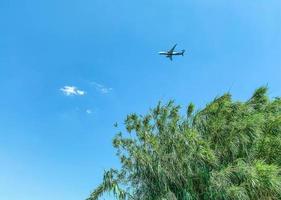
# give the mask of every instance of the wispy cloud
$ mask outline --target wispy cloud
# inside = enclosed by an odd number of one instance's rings
[[[62,88],[59,89],[63,92],[64,95],[69,96],[82,96],[86,94],[86,92],[82,90],[79,90],[77,87],[73,86],[65,86]]]
[[[90,83],[95,86],[96,90],[97,90],[101,93],[103,94],[107,94],[111,92],[113,89],[114,88],[107,87],[101,84],[94,82]]]
[[[92,114],[92,110],[88,109],[86,111],[87,114]]]

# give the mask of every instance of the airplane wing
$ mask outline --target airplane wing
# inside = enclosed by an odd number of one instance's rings
[[[172,49],[169,50],[168,53],[172,53],[177,45],[176,43],[172,48]]]
[[[167,57],[172,61],[173,59],[172,60],[172,55],[168,55]]]

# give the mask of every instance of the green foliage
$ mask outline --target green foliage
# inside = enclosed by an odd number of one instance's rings
[[[281,199],[281,98],[271,100],[266,96],[267,88],[261,87],[255,91],[252,97],[247,102],[233,102],[229,93],[225,94],[211,102],[203,109],[194,113],[194,105],[190,104],[187,109],[186,117],[180,117],[180,107],[175,105],[172,101],[164,105],[160,103],[145,116],[134,114],[128,115],[125,123],[128,134],[124,135],[120,132],[114,138],[113,143],[121,162],[120,170],[110,170],[105,172],[103,182],[92,193],[88,200],[98,200],[104,192],[113,192],[117,199],[124,200],[194,200],[209,199],[213,200],[236,199],[246,200],[265,199]]]

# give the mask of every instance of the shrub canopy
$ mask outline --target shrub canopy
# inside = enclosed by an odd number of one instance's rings
[[[281,199],[281,98],[276,98],[272,100],[267,97],[267,87],[261,87],[255,91],[252,97],[247,102],[236,102],[231,100],[231,95],[227,93],[215,99],[203,109],[195,112],[193,103],[188,106],[185,117],[180,115],[180,108],[171,101],[164,105],[160,103],[145,116],[130,113],[125,121],[127,131],[126,135],[119,133],[115,136],[113,143],[121,162],[120,170],[112,169],[105,172],[102,182],[93,192],[87,200],[97,200],[106,192],[112,192],[117,199],[124,200],[205,200],[241,199],[245,200],[268,199]]]

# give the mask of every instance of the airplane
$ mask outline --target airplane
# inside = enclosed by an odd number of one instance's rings
[[[180,52],[178,52],[174,51],[174,50],[177,45],[176,43],[172,48],[173,49],[168,50],[170,51],[165,51],[159,52],[159,55],[164,55],[170,59],[172,62],[172,59],[173,61],[172,56],[178,55],[182,55],[183,57],[185,50],[183,50]]]

